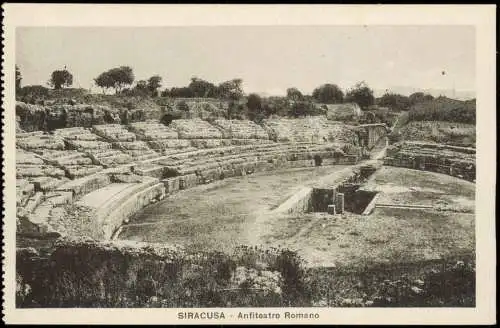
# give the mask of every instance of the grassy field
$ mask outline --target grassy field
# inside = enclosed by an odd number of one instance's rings
[[[380,192],[377,203],[443,206],[459,209],[465,212],[469,212],[473,213],[475,208],[475,184],[468,181],[445,175],[432,172],[428,172],[395,167],[382,167],[362,188]]]
[[[253,229],[257,221],[271,209],[305,186],[309,185],[321,177],[345,168],[340,165],[336,166],[278,171],[270,173],[261,173],[235,178],[227,179],[210,184],[200,186],[169,196],[166,200],[148,207],[132,218],[130,225],[124,227],[118,239],[128,239],[140,241],[178,243],[202,250],[209,249],[216,249],[228,251],[241,244],[254,244],[259,238],[260,232]]]
[[[120,235],[121,239],[182,244],[198,250],[214,249],[230,251],[240,244],[257,244],[267,247],[286,247],[297,251],[307,262],[309,266],[348,266],[372,263],[390,263],[406,261],[437,259],[460,253],[473,252],[475,243],[474,228],[474,184],[448,176],[420,171],[388,167],[381,168],[364,187],[370,189],[373,185],[381,194],[377,202],[430,205],[436,204],[466,207],[464,213],[423,209],[380,208],[367,217],[350,213],[333,217],[323,213],[312,213],[297,215],[269,215],[270,209],[304,186],[313,184],[313,181],[342,167],[318,168],[276,172],[272,175],[260,174],[247,176],[242,179],[229,179],[210,186],[202,186],[179,193],[160,203],[152,205],[136,216]]]
[[[297,216],[286,216],[270,221],[266,240],[269,245],[281,245],[298,251],[312,266],[331,265],[358,265],[370,263],[388,263],[435,259],[474,251],[475,247],[474,208],[475,184],[449,176],[435,173],[391,167],[382,167],[361,188],[379,192],[377,204],[429,205],[442,209],[450,209],[454,211],[440,211],[433,209],[377,208],[370,216],[363,216],[350,213],[334,217],[320,213],[313,213]]]
[[[397,209],[376,209],[374,213],[369,216],[362,216],[349,213],[335,218],[323,213],[311,213],[296,217],[287,217],[277,218],[271,223],[266,236],[267,245],[279,245],[295,250],[306,259],[310,266],[347,266],[422,260],[437,259],[458,253],[469,252],[474,250],[475,241],[474,236],[474,215],[465,213],[439,212],[431,210]]]

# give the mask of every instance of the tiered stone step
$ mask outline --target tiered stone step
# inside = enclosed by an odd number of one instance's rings
[[[67,182],[68,182],[69,179],[65,177],[61,178],[56,178],[41,176],[39,177],[32,178],[31,177],[30,182],[34,184],[36,190],[44,192],[51,191],[56,189],[61,185]]]
[[[134,158],[127,154],[119,150],[113,149],[95,149],[87,150],[87,154],[97,163],[107,168],[110,167],[114,167],[119,165],[132,163],[134,160]]]
[[[209,149],[171,155],[169,158],[155,161],[147,165],[133,167],[138,174],[167,178],[163,180],[168,191],[186,188],[194,184],[207,183],[212,181],[229,177],[245,175],[254,172],[272,170],[279,168],[285,168],[311,166],[316,165],[315,157],[320,156],[323,161],[322,165],[337,164],[353,164],[357,162],[358,157],[343,155],[340,151],[340,145],[324,144],[297,144],[273,144],[236,147],[228,147],[217,149]],[[335,156],[339,153],[342,157]],[[349,161],[344,160],[349,156]]]
[[[16,135],[16,139],[24,139],[39,136],[43,136],[45,133],[42,131],[34,131],[32,132],[17,132]]]
[[[199,119],[180,119],[178,120],[173,120],[170,127],[178,132],[179,138],[186,139],[222,139],[222,132],[217,128],[212,125],[206,121]]]
[[[106,139],[106,140],[115,141],[131,142],[136,140],[136,135],[133,133],[128,131],[123,125],[117,124],[107,124],[103,125],[94,125],[93,128],[94,133]]]
[[[387,157],[384,158],[384,164],[394,166],[425,170],[450,175],[466,179],[470,181],[475,181],[476,169],[475,150],[472,148],[448,146],[449,145],[439,145],[424,143],[404,142],[390,146],[387,151]]]
[[[111,183],[111,178],[106,174],[96,174],[87,176],[74,180],[68,181],[62,184],[56,188],[56,191],[67,191],[72,192],[75,198],[77,198],[100,188],[102,188]]]
[[[235,139],[269,139],[269,135],[262,127],[255,123],[251,121],[247,120],[232,120],[218,119],[220,120],[215,120],[214,124],[222,129],[222,133],[224,138]]]
[[[103,167],[99,165],[94,165],[94,161],[85,153],[75,150],[68,150],[64,151],[46,151],[42,153],[42,157],[47,161],[60,168],[64,170],[69,178],[74,179],[97,172],[103,169]]]
[[[111,149],[112,147],[111,143],[99,140],[90,141],[82,140],[67,140],[69,147],[83,152],[87,152],[88,150],[105,149]]]
[[[48,162],[57,165],[61,166],[70,165],[87,165],[92,164],[92,160],[85,153],[75,150],[65,150],[59,151],[44,151],[41,153],[41,157]]]
[[[74,127],[72,128],[67,128],[54,130],[53,133],[56,136],[64,138],[66,140],[74,140],[93,141],[98,140],[101,138],[99,136],[91,132],[89,129],[81,127]]]
[[[145,141],[135,141],[131,142],[117,142],[113,143],[113,148],[119,149],[126,154],[130,155],[135,161],[140,161],[153,158],[161,156],[159,154],[151,149]]]
[[[148,141],[168,139],[178,139],[178,132],[162,124],[158,121],[152,120],[147,120],[149,121],[132,123],[128,127],[132,132],[136,133],[139,139]]]
[[[16,178],[27,178],[47,176],[51,177],[60,178],[64,177],[65,173],[63,170],[50,165],[32,165],[16,164]]]
[[[34,133],[28,134],[21,134],[16,135],[16,143],[17,147],[23,148],[27,150],[39,151],[45,149],[60,150],[64,150],[65,148],[64,140],[60,137],[55,136],[46,134],[38,134]]]
[[[17,206],[23,206],[30,197],[34,195],[35,191],[35,187],[33,183],[32,183],[26,179],[16,179],[16,200]]]
[[[58,192],[49,192],[43,196],[43,202],[34,209],[28,216],[30,222],[37,227],[39,233],[43,234],[52,233],[60,233],[61,230],[54,226],[51,222],[63,220],[65,213],[63,206],[71,203],[73,199],[73,192]]]
[[[264,120],[263,125],[264,129],[268,132],[270,139],[281,142],[293,141],[302,142],[331,142],[352,144],[357,136],[353,128],[327,119],[323,116],[314,116],[300,119],[270,119]]]
[[[190,140],[184,139],[160,139],[162,140],[158,140],[148,141],[148,145],[153,149],[157,151],[161,152],[168,149],[183,149],[187,148],[192,147],[191,142]]]

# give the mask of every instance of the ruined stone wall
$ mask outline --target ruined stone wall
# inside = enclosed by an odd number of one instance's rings
[[[475,149],[463,147],[456,147],[436,144],[418,143],[408,143],[403,142],[392,146],[388,150],[388,156],[384,160],[384,165],[409,168],[445,174],[475,182],[476,176]]]

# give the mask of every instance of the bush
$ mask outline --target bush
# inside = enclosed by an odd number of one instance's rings
[[[49,89],[43,86],[39,85],[29,85],[31,86],[26,86],[19,89],[16,93],[16,99],[17,99],[23,102],[32,104],[36,104],[40,101],[44,100],[48,97],[49,93]]]

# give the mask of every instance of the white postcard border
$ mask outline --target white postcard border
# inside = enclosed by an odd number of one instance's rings
[[[252,323],[267,324],[452,324],[491,324],[495,322],[496,301],[495,296],[495,202],[496,144],[495,5],[362,5],[159,5],[132,5],[4,4],[2,73],[4,90],[2,94],[3,124],[3,177],[4,181],[3,250],[3,320],[7,323],[101,323],[116,324],[120,323],[153,324],[248,324]],[[476,223],[477,255],[477,287],[476,308],[289,308],[234,308],[212,309],[225,312],[226,320],[178,320],[178,313],[184,311],[212,311],[208,309],[15,309],[15,173],[15,117],[14,76],[15,54],[15,26],[182,26],[186,25],[210,26],[219,25],[474,25],[476,29],[477,137]],[[319,319],[297,320],[235,320],[239,311],[247,313],[253,311],[264,313],[278,311],[283,319],[285,312],[304,312],[319,313]]]

